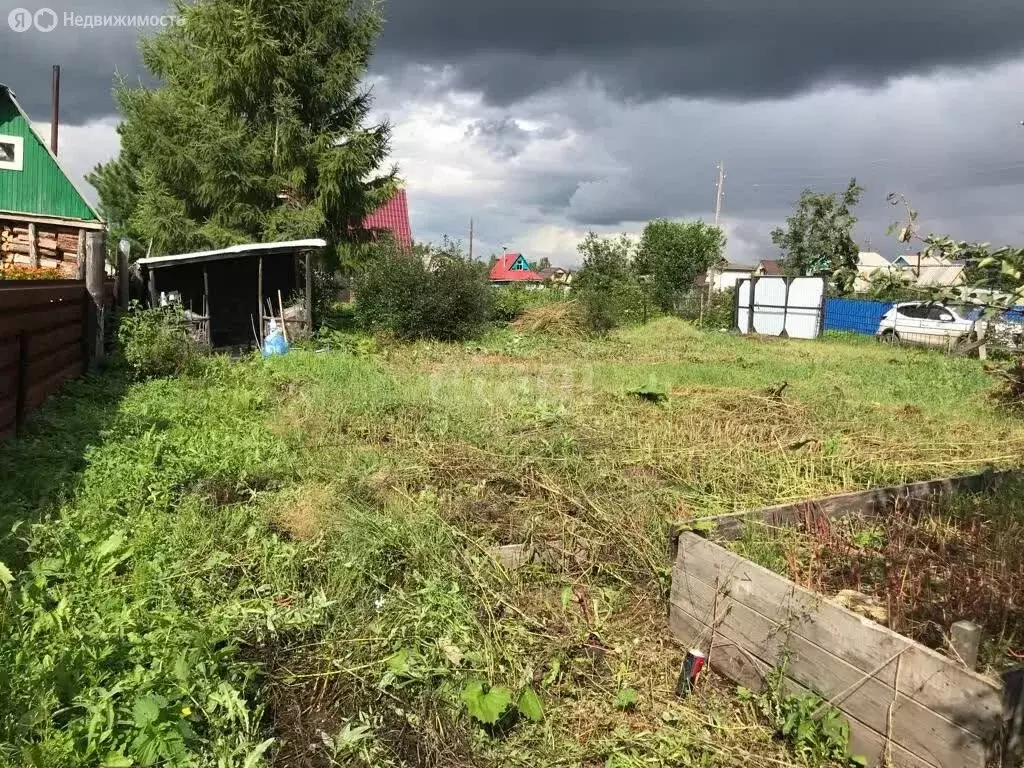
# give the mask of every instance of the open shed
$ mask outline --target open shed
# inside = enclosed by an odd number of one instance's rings
[[[270,315],[280,319],[279,293],[286,307],[302,306],[302,320],[288,319],[288,330],[293,331],[293,322],[298,322],[306,332],[313,330],[312,303],[312,256],[327,246],[322,238],[294,241],[237,245],[222,249],[140,259],[146,289],[145,293],[148,306],[161,306],[173,295],[183,306],[201,338],[214,348],[246,346],[254,342],[258,332],[261,344]],[[268,309],[268,299],[273,310]]]

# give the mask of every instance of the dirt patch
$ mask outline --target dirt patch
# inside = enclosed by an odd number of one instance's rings
[[[335,489],[329,485],[314,483],[306,483],[286,492],[275,507],[273,518],[276,525],[293,539],[306,540],[313,538],[332,522],[332,513],[337,505],[337,497]]]

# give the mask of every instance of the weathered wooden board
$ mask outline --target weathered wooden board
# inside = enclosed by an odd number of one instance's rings
[[[7,340],[23,332],[32,334],[44,332],[76,322],[84,323],[85,313],[85,302],[76,303],[60,303],[53,306],[46,306],[19,311],[5,312],[0,306],[0,340]]]
[[[771,666],[742,648],[741,644],[724,633],[715,633],[716,641],[709,663],[711,669],[752,690],[759,690],[772,670]],[[888,742],[885,736],[847,714],[851,729],[851,754],[862,756],[873,766],[883,765],[887,754],[891,754],[894,764],[903,768],[938,768],[937,765],[911,753],[898,744]],[[708,642],[711,635],[710,627],[677,606],[673,606],[670,615],[669,626],[674,635],[691,645],[698,646]],[[787,692],[799,695],[807,694],[811,691],[788,677],[784,686]]]
[[[889,706],[893,705],[893,740],[908,750],[942,766],[951,765],[940,756],[956,755],[955,764],[984,765],[986,754],[978,737],[905,696],[896,697],[893,687],[849,664],[836,654],[807,640],[731,598],[717,593],[716,588],[689,575],[673,584],[672,604],[727,635],[771,667],[782,665],[789,651],[787,676],[806,687],[811,688],[828,700],[840,697],[836,704],[847,714],[879,732],[886,732]],[[898,659],[889,664],[893,669],[902,661]]]
[[[684,611],[708,628],[717,624],[738,646],[769,667],[777,663],[784,645],[796,655],[790,662],[795,681],[830,697],[864,681],[837,706],[866,727],[881,728],[896,689],[900,692],[894,712],[893,740],[938,766],[984,765],[985,745],[999,727],[1002,708],[1000,687],[993,681],[957,666],[952,660],[831,602],[692,533],[681,534],[673,580],[672,611]]]
[[[717,536],[728,539],[741,536],[750,522],[762,523],[771,527],[788,526],[822,517],[874,516],[888,512],[897,500],[925,500],[940,495],[948,495],[958,492],[981,492],[998,485],[1005,477],[1015,473],[990,471],[957,477],[926,481],[844,494],[753,510],[749,510],[708,518],[680,522],[674,526],[672,534],[673,541],[683,530],[692,530],[695,525],[714,524]]]

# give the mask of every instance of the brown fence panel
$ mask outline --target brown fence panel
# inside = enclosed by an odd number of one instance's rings
[[[20,426],[28,412],[40,405],[68,380],[81,375],[87,366],[87,324],[89,300],[84,281],[54,281],[0,286],[0,437],[14,433]],[[112,295],[113,283],[104,286],[109,306]]]

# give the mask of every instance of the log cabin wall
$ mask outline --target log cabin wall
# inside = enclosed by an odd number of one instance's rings
[[[79,273],[79,264],[84,262],[84,230],[69,226],[48,223],[29,223],[7,219],[0,216],[0,262],[59,270],[74,279]]]

